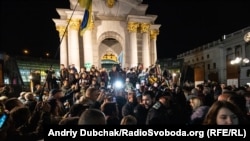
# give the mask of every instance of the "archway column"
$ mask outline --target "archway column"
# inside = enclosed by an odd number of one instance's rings
[[[69,22],[69,46],[68,50],[69,56],[69,65],[74,64],[75,64],[75,66],[79,71],[80,67],[80,60],[79,43],[79,31],[80,23],[80,19],[71,19]]]
[[[130,34],[129,35],[130,43],[129,41],[130,45],[129,43],[130,47],[129,45],[131,56],[130,61],[131,66],[129,67],[134,67],[138,65],[138,56],[137,41],[137,35],[136,37],[137,31],[138,26],[139,28],[139,23],[135,22],[128,22],[128,30]]]
[[[148,23],[141,23],[140,25],[142,34],[143,33],[142,37],[143,35],[142,42],[142,57],[143,65],[146,69],[147,68],[150,66],[150,61],[149,46],[149,36],[148,31],[149,33],[150,24]]]
[[[87,69],[88,71],[89,69],[89,67],[93,65],[94,65],[93,56],[94,56],[93,54],[93,50],[92,35],[92,31],[94,27],[94,24],[92,20],[89,26],[88,26],[86,31],[83,34],[83,48],[84,54],[83,52],[84,56],[84,65]]]
[[[56,25],[56,29],[59,33],[60,41],[60,46],[59,44],[60,50],[60,64],[64,64],[66,66],[70,65],[68,63],[68,51],[67,47],[68,49],[67,44],[67,32],[66,28],[67,26],[67,22],[68,21],[64,20],[53,19]]]
[[[80,37],[79,30],[80,26],[82,18],[83,18],[83,11],[61,10],[60,16],[66,19],[67,19],[68,24],[67,28],[68,32],[68,43],[67,41],[68,47],[68,63],[69,65],[74,64],[77,70],[81,69],[80,68],[80,59],[79,42],[79,35]]]
[[[151,41],[150,39],[151,57],[152,55],[151,60],[151,64],[155,64],[157,60],[158,56],[157,55],[157,46],[156,42],[157,38],[157,35],[159,35],[159,29],[160,25],[151,25],[150,30],[151,28],[150,33],[150,37]]]

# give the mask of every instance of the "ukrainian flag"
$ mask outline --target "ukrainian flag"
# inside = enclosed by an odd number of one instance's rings
[[[83,19],[80,27],[80,35],[83,35],[85,31],[88,27],[90,25],[92,16],[91,17],[92,7],[92,0],[79,0],[79,4],[82,8],[86,9],[84,11]]]

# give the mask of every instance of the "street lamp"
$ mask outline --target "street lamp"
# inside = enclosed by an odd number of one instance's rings
[[[250,32],[249,32],[245,34],[244,37],[245,42],[249,42],[250,40]]]
[[[238,86],[237,87],[241,86],[240,85],[241,76],[240,78],[241,75],[241,67],[244,63],[245,64],[249,63],[249,59],[247,58],[242,59],[241,57],[236,57],[236,58],[230,61],[230,64],[234,65],[238,65]]]
[[[249,63],[249,59],[247,58],[242,59],[241,57],[236,57],[233,61],[232,59],[230,63],[233,65],[235,64],[246,63],[244,64]]]

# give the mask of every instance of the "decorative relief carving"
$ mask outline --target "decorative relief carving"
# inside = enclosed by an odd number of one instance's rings
[[[69,20],[69,28],[75,30],[79,30],[81,22],[81,20],[79,19],[73,19]]]
[[[87,28],[89,30],[93,30],[94,28],[94,22],[92,18],[91,19],[91,20]]]
[[[106,2],[105,2],[108,7],[111,8],[115,5],[116,0],[106,0]]]
[[[127,27],[129,32],[137,32],[138,26],[139,28],[139,23],[135,22],[129,22]]]
[[[150,38],[152,39],[156,39],[157,35],[159,35],[159,30],[155,29],[152,29],[150,32]]]
[[[56,26],[56,30],[59,32],[59,36],[62,37],[65,35],[67,35],[66,28],[65,26]]]
[[[141,33],[148,33],[149,32],[150,24],[148,23],[141,23],[140,26],[141,31],[140,29]]]

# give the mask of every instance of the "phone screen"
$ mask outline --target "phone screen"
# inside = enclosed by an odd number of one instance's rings
[[[37,96],[35,97],[38,102],[39,100],[39,96]]]
[[[5,113],[3,113],[0,118],[0,130],[2,128],[7,120],[7,114]]]

